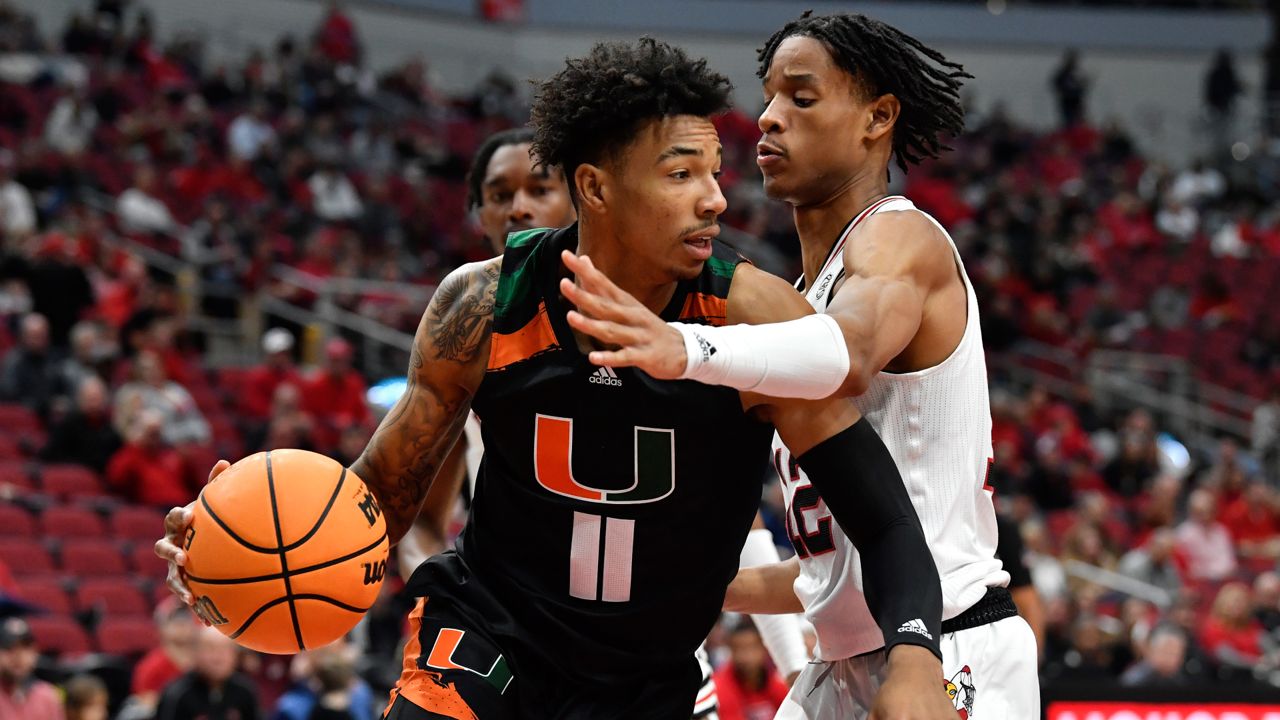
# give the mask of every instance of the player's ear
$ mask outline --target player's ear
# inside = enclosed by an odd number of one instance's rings
[[[900,112],[900,101],[892,94],[884,94],[872,100],[869,109],[869,123],[866,134],[869,139],[875,140],[890,132],[895,125]]]
[[[578,203],[577,209],[580,214],[585,211],[602,212],[606,205],[604,188],[607,175],[607,171],[601,167],[587,163],[583,163],[576,168],[573,179],[574,185],[577,191]]]

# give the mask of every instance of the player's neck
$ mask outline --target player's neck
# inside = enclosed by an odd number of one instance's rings
[[[621,289],[629,293],[655,314],[661,314],[671,299],[678,284],[666,278],[657,278],[638,267],[634,257],[628,257],[624,244],[613,238],[611,229],[603,226],[595,226],[587,221],[580,221],[576,254],[587,254],[594,265]]]
[[[825,200],[811,205],[797,205],[793,207],[793,217],[801,247],[803,268],[807,286],[812,284],[833,246],[839,239],[840,233],[851,220],[876,201],[888,195],[888,184],[882,172],[875,178],[869,176],[856,178]]]

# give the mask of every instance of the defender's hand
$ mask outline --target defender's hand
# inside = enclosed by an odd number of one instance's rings
[[[168,512],[164,521],[165,535],[155,543],[154,550],[156,555],[168,563],[167,586],[177,597],[189,606],[194,606],[195,598],[185,580],[184,568],[188,557],[182,547],[188,529],[191,525],[195,503],[193,502],[184,507],[175,507]],[[208,479],[210,481],[231,466],[227,460],[219,460],[210,471]]]
[[[925,648],[908,645],[898,645],[891,650],[888,677],[877,694],[869,720],[956,720],[959,713],[946,695],[941,664],[933,654]]]
[[[671,327],[627,292],[621,289],[595,267],[587,256],[577,256],[566,250],[561,253],[564,264],[577,278],[577,284],[566,278],[561,280],[560,288],[565,297],[578,308],[568,312],[568,322],[575,329],[611,346],[619,346],[618,350],[594,351],[589,354],[589,360],[596,365],[615,367],[637,367],[657,379],[678,379],[686,369],[687,355],[684,340],[679,331]]]

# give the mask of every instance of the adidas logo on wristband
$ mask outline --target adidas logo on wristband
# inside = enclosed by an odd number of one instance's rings
[[[702,353],[702,362],[708,361],[712,355],[716,354],[716,348],[700,334],[693,332],[693,334],[697,341]]]
[[[908,632],[919,634],[930,640],[934,640],[932,636],[928,631],[922,620],[918,619],[914,619],[905,623],[897,629],[897,633]]]

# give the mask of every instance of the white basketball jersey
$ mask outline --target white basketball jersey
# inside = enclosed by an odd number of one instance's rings
[[[997,531],[992,495],[985,480],[993,454],[986,367],[976,298],[953,241],[937,221],[925,214],[947,237],[964,282],[967,296],[967,324],[960,342],[948,359],[933,367],[912,373],[878,373],[865,393],[852,400],[882,438],[903,477],[941,577],[944,620],[954,618],[981,599],[989,586],[1006,586],[1010,578],[995,555]],[[817,632],[816,654],[821,660],[834,661],[882,648],[883,636],[865,603],[859,555],[776,433],[773,458],[787,499],[787,527],[801,562],[795,590]],[[805,296],[818,312],[825,312],[834,288],[843,275],[843,249],[853,229],[873,212],[918,211],[908,199],[892,196],[873,204],[848,225]]]

